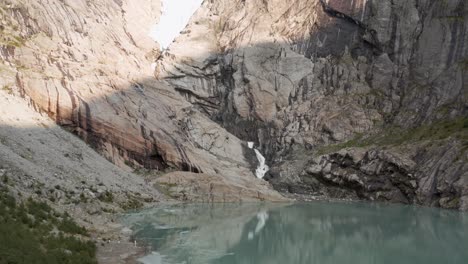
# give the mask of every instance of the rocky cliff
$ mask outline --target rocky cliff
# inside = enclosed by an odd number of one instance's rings
[[[1,5],[2,27],[1,50],[3,85],[30,99],[33,106],[47,113],[60,124],[74,131],[116,164],[159,170],[181,170],[186,172],[168,174],[157,180],[173,195],[187,199],[234,200],[243,198],[279,200],[280,196],[272,190],[269,183],[255,178],[256,156],[245,144],[251,140],[264,154],[271,169],[267,178],[273,186],[289,195],[304,195],[381,200],[468,209],[467,120],[468,110],[467,59],[468,5],[462,0],[443,1],[311,0],[280,1],[240,0],[205,1],[173,44],[161,54],[143,32],[158,18],[160,5],[154,1],[23,1],[3,0]],[[155,71],[150,65],[156,61]]]
[[[4,0],[0,5],[2,26],[1,61],[2,87],[30,99],[31,106],[38,111],[46,113],[59,124],[78,135],[108,159],[122,167],[137,169],[143,167],[158,172],[178,170],[192,172],[219,179],[221,185],[228,184],[235,194],[227,196],[213,184],[199,190],[197,195],[208,196],[217,201],[232,200],[266,199],[273,200],[284,199],[266,182],[255,178],[250,170],[250,164],[243,155],[243,142],[197,110],[170,86],[154,79],[152,64],[159,55],[159,47],[148,35],[150,28],[157,22],[161,6],[159,1],[16,1]],[[176,174],[169,177],[167,182],[180,177]]]
[[[342,1],[338,0],[252,1],[206,1],[184,32],[158,62],[156,77],[168,83],[203,113],[241,139],[256,142],[268,156],[268,163],[273,165],[269,180],[279,189],[287,192],[331,197],[380,200],[468,209],[467,120],[467,43],[468,7],[464,1]]]

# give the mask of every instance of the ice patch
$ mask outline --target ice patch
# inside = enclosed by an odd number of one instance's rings
[[[189,21],[191,17],[200,6],[203,0],[162,0],[162,14],[159,23],[152,28],[149,34],[150,37],[159,43],[162,49],[166,49],[180,33],[186,26]]]

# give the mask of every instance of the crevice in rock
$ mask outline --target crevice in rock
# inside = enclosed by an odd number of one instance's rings
[[[347,22],[355,25],[360,28],[363,33],[363,37],[361,39],[364,44],[371,46],[375,54],[379,55],[383,53],[383,48],[377,37],[377,32],[369,27],[364,23],[358,20],[329,6],[324,0],[320,0],[323,10],[326,14],[332,17],[343,20]],[[369,35],[369,38],[364,37]]]

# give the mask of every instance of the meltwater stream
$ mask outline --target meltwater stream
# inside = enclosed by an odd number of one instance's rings
[[[134,237],[139,243],[147,246],[146,256],[139,259],[141,263],[164,264],[240,263],[271,264],[282,263],[299,264],[380,263],[443,264],[456,263],[468,263],[468,214],[453,211],[409,206],[360,203],[338,203],[316,202],[305,204],[221,204],[174,205],[140,211],[122,216],[122,222],[134,231]]]

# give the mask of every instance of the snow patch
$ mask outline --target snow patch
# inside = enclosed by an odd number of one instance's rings
[[[254,145],[254,142],[247,142],[248,146],[248,148],[252,149]]]
[[[203,0],[162,0],[162,14],[159,23],[152,28],[149,34],[150,37],[159,43],[162,49],[166,49],[187,25],[191,17],[200,6]]]

